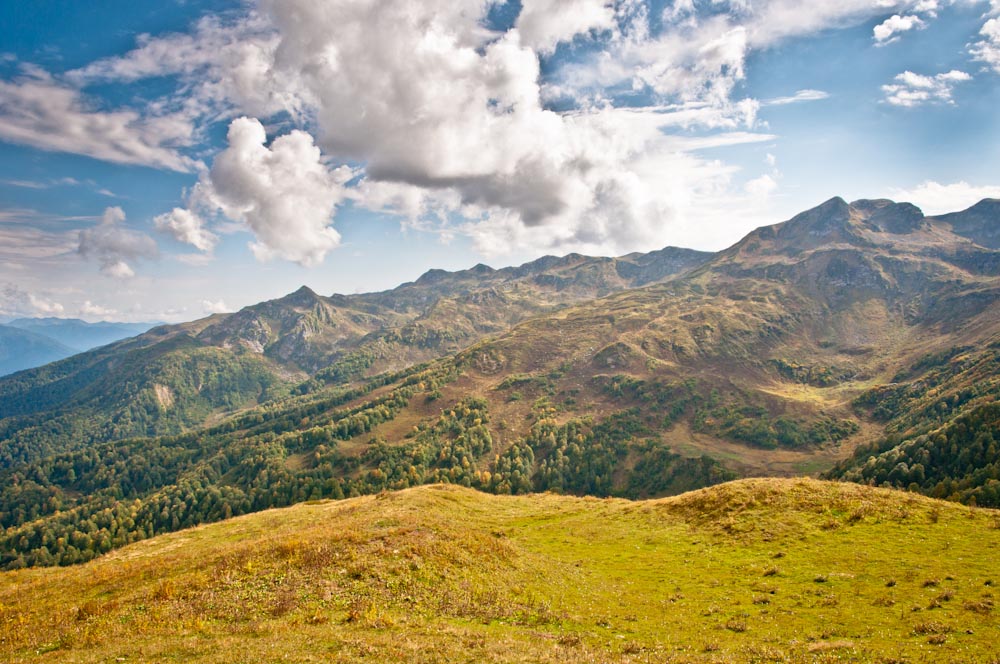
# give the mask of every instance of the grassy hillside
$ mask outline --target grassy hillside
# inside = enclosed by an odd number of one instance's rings
[[[996,601],[997,568],[990,553],[1000,546],[1000,514],[886,490],[797,479],[740,481],[667,499],[640,502],[545,495],[502,497],[441,485],[343,501],[304,503],[140,542],[82,566],[5,572],[0,577],[0,659],[9,662],[197,661],[202,662],[342,661],[417,662],[474,661],[517,662],[994,662],[1000,654]]]

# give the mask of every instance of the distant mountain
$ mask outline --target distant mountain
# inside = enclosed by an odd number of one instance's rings
[[[906,488],[957,500],[1000,506],[1000,254],[988,245],[994,207],[989,201],[957,214],[929,218],[912,205],[884,200],[845,201],[836,197],[781,224],[757,229],[724,252],[708,255],[673,249],[619,258],[551,257],[502,271],[481,265],[455,274],[436,270],[386,293],[323,297],[304,287],[287,297],[183,325],[159,327],[135,338],[0,380],[0,516],[2,565],[70,563],[128,541],[236,514],[326,497],[366,494],[434,482],[461,484],[494,493],[556,492],[637,498],[672,494],[742,476],[814,474]],[[109,537],[92,538],[110,518]]]
[[[77,352],[82,352],[144,333],[160,323],[133,323],[103,322],[89,323],[78,319],[48,318],[21,318],[10,321],[7,325],[46,336]]]
[[[27,460],[60,449],[115,438],[178,432],[217,416],[288,394],[348,383],[385,371],[396,371],[453,353],[488,335],[502,332],[524,319],[577,302],[651,282],[701,264],[712,254],[670,248],[647,254],[635,254],[618,259],[579,256],[546,257],[520,267],[497,270],[481,265],[460,272],[430,271],[416,281],[382,293],[324,297],[305,287],[283,298],[254,305],[232,314],[216,315],[192,323],[158,327],[142,335],[103,347],[0,383],[0,442],[0,465],[11,459]]]
[[[46,336],[7,325],[0,325],[0,376],[35,367],[68,357],[76,352],[74,350]]]

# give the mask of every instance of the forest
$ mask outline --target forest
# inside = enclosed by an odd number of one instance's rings
[[[643,497],[676,493],[736,477],[712,458],[687,459],[673,453],[659,441],[656,430],[664,422],[633,406],[600,421],[566,416],[541,400],[528,434],[500,446],[494,439],[488,400],[472,395],[440,408],[439,415],[419,422],[401,440],[389,442],[369,434],[381,424],[391,421],[415,398],[436,405],[442,387],[456,378],[461,370],[448,360],[378,377],[360,388],[321,391],[254,408],[212,428],[183,434],[105,442],[50,455],[28,464],[9,464],[0,475],[0,527],[0,567],[10,569],[38,565],[67,565],[85,561],[125,544],[194,525],[297,502],[375,493],[430,483],[454,483],[492,493],[515,494],[540,491],[607,496]]]

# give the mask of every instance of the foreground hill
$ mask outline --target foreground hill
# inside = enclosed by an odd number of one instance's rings
[[[0,376],[2,376],[52,362],[65,358],[73,354],[74,350],[49,337],[8,325],[0,325]]]
[[[1000,656],[1000,629],[995,615],[997,568],[989,553],[1000,546],[999,514],[898,492],[807,480],[756,480],[732,483],[668,499],[641,502],[548,495],[497,497],[455,487],[434,486],[344,501],[303,504],[164,536],[131,546],[80,567],[9,572],[0,575],[0,659],[9,662],[195,661],[484,662],[786,662],[990,662]]]

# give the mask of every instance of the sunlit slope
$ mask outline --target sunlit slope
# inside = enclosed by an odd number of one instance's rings
[[[807,480],[752,480],[726,484],[669,499],[642,502],[543,495],[503,497],[439,485],[337,502],[311,503],[247,516],[138,543],[82,566],[17,571],[0,574],[0,659],[11,662],[198,661],[560,662],[571,661],[647,662],[856,661],[987,662],[1000,655],[993,583],[1000,578],[992,553],[1000,543],[999,515],[898,492]]]

